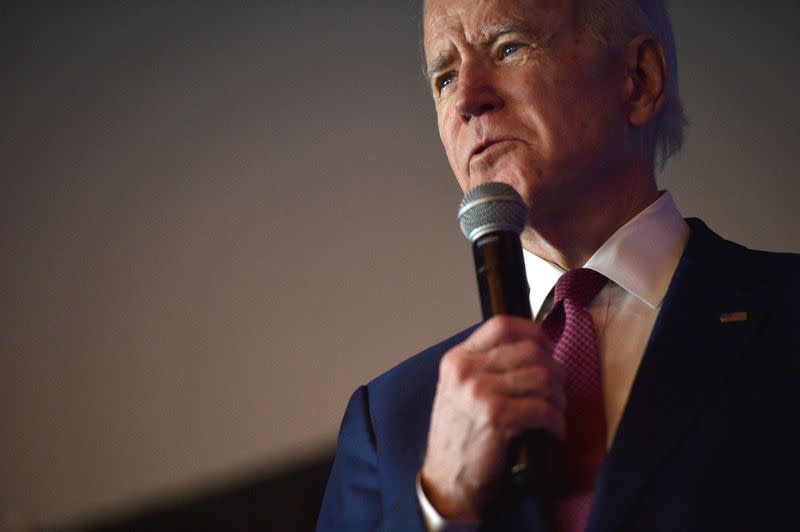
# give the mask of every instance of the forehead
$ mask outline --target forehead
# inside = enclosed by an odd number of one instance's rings
[[[424,18],[424,45],[428,59],[438,49],[457,39],[463,39],[470,43],[481,43],[494,28],[513,23],[526,26],[532,31],[539,33],[555,31],[557,27],[571,20],[573,0],[430,0],[426,7]]]

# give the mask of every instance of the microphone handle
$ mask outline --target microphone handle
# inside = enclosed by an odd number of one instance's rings
[[[532,319],[529,297],[529,291],[519,235],[512,231],[495,231],[481,236],[474,241],[472,245],[483,317],[485,321],[498,313]],[[552,483],[555,445],[552,435],[546,431],[539,429],[526,431],[513,441],[509,449],[510,465],[510,477],[512,485],[521,490],[535,493],[544,494]]]

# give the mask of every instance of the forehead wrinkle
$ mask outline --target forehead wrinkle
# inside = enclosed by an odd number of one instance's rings
[[[467,40],[475,42],[480,48],[487,48],[493,44],[497,39],[506,34],[511,33],[517,33],[532,34],[533,32],[529,22],[522,18],[518,18],[514,17],[509,20],[495,24],[483,24],[479,25],[472,40],[468,36]],[[450,45],[448,48],[435,53],[426,71],[428,78],[443,69],[455,59],[456,52]],[[463,25],[459,20],[458,24],[463,33]],[[445,18],[456,18],[453,14]]]
[[[431,78],[432,74],[441,70],[454,60],[455,53],[453,40],[448,35],[463,33],[464,27],[459,11],[452,6],[438,16],[430,18],[430,5],[425,15],[424,29],[425,39],[424,37],[426,55],[428,51],[428,42],[431,42],[433,56],[428,62],[426,73],[427,77]],[[441,41],[447,41],[446,47],[441,46]]]
[[[447,65],[453,61],[455,55],[452,49],[446,49],[437,53],[430,62],[426,72],[426,74],[429,79],[436,73],[444,69]]]
[[[430,50],[432,57],[425,70],[425,76],[431,81],[435,74],[447,68],[450,64],[457,62],[461,46],[472,45],[480,49],[487,49],[501,36],[508,33],[522,33],[538,42],[539,46],[546,46],[553,36],[559,32],[563,23],[571,23],[575,4],[575,0],[522,0],[499,6],[490,1],[474,0],[464,0],[468,2],[477,2],[477,9],[469,9],[464,3],[454,2],[449,5],[433,7],[433,2],[429,2],[425,14],[424,30],[426,54]]]
[[[482,24],[478,29],[477,33],[478,37],[476,40],[480,45],[485,46],[492,44],[496,40],[503,35],[510,33],[523,33],[528,34],[533,32],[529,22],[522,18],[513,18],[507,21],[493,25]]]

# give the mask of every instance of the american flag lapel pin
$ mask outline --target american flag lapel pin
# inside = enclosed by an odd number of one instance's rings
[[[720,323],[725,323],[742,322],[748,320],[748,313],[743,311],[738,312],[734,312],[724,313],[720,315]]]

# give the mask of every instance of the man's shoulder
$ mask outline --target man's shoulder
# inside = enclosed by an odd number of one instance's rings
[[[426,444],[431,410],[436,390],[439,362],[445,352],[465,339],[473,331],[471,327],[444,340],[407,359],[393,368],[369,382],[363,390],[377,452],[384,457],[381,463],[387,478],[398,479],[410,474],[409,481],[413,486],[413,476],[420,465]]]
[[[477,324],[469,327],[410,357],[374,379],[367,385],[370,390],[378,390],[382,392],[399,388],[408,389],[420,384],[435,383],[438,373],[439,362],[444,354],[450,349],[465,340],[477,326]]]
[[[722,237],[710,229],[699,219],[690,218],[686,220],[693,231],[685,255],[691,260],[713,260],[713,266],[720,276],[726,277],[736,284],[746,289],[780,287],[784,290],[800,287],[800,277],[796,276],[800,268],[800,254],[752,249]]]
[[[391,433],[398,430],[405,431],[412,427],[427,431],[428,418],[435,394],[439,364],[442,357],[448,350],[464,340],[476,326],[472,326],[446,339],[405,360],[396,366],[366,384],[366,394],[370,416],[376,432]]]

